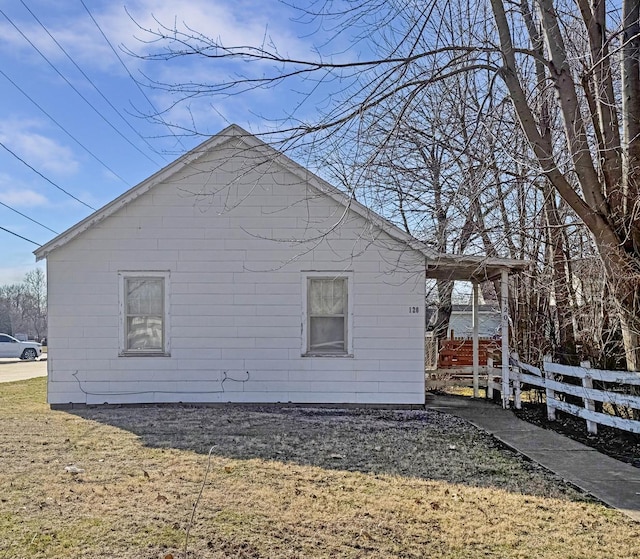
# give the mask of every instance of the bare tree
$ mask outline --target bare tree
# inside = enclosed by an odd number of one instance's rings
[[[38,268],[27,273],[23,283],[26,295],[23,311],[23,318],[29,325],[31,330],[39,340],[45,336],[47,331],[47,296],[46,277],[42,269]]]
[[[522,126],[543,172],[559,195],[564,199],[591,232],[618,309],[628,368],[636,370],[640,367],[640,329],[638,323],[640,304],[640,192],[638,188],[636,155],[640,139],[628,132],[638,120],[640,103],[638,92],[637,52],[631,48],[637,25],[637,12],[629,9],[629,2],[623,2],[622,31],[631,37],[619,46],[624,73],[622,103],[618,103],[614,95],[614,77],[609,50],[611,37],[607,34],[607,23],[612,14],[607,12],[604,0],[598,0],[592,5],[583,0],[578,0],[585,31],[585,50],[581,52],[582,68],[571,67],[568,46],[574,48],[581,47],[564,35],[557,7],[549,0],[536,0],[538,33],[528,40],[536,43],[539,35],[544,39],[544,48],[534,48],[532,55],[542,55],[545,82],[556,90],[555,100],[563,121],[563,147],[560,151],[551,143],[552,135],[541,130],[539,116],[534,111],[519,72],[517,52],[524,52],[513,41],[514,18],[508,18],[502,0],[491,0],[500,40],[503,65],[501,73]],[[620,136],[618,121],[623,121],[624,138]],[[636,56],[635,64],[627,60]]]
[[[22,283],[0,286],[0,323],[2,327],[2,331],[11,334],[24,333],[39,340],[46,336],[47,328],[46,278],[44,272],[40,269],[36,269],[27,273]]]
[[[182,56],[199,56],[215,63],[242,62],[246,72],[215,83],[152,84],[178,96],[178,101],[188,102],[202,96],[239,94],[258,88],[271,88],[288,80],[311,95],[329,83],[339,83],[341,89],[312,121],[300,121],[294,111],[276,125],[276,132],[284,147],[319,149],[329,143],[342,146],[342,151],[371,153],[373,147],[362,144],[374,137],[378,150],[385,149],[421,103],[425,93],[457,76],[475,76],[474,96],[479,103],[510,104],[528,144],[527,160],[548,182],[547,226],[554,231],[553,192],[568,205],[589,230],[607,281],[607,289],[615,303],[629,369],[640,369],[640,136],[640,47],[637,0],[623,0],[621,13],[601,0],[523,0],[506,4],[503,0],[464,2],[351,0],[311,2],[303,11],[310,21],[332,27],[334,36],[357,42],[364,57],[345,61],[345,53],[332,52],[329,40],[306,60],[280,53],[272,40],[254,46],[230,45],[187,28],[162,26],[146,30],[159,48],[146,59],[164,62]],[[562,248],[558,236],[551,237],[556,264]],[[385,129],[386,134],[371,135],[375,127]],[[555,277],[559,281],[563,271],[557,266]],[[520,152],[512,154],[515,161],[524,155]],[[409,199],[404,195],[397,200],[404,204]]]

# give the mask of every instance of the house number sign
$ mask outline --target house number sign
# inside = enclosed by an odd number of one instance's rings
[[[409,306],[409,314],[419,314],[419,307],[415,306]]]

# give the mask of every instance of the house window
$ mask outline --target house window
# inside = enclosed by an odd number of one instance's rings
[[[318,275],[306,276],[306,317],[304,326],[305,334],[303,353],[311,355],[344,356],[350,354],[349,331],[350,326],[349,315],[349,290],[350,278],[342,275],[338,276]]]
[[[165,355],[169,353],[167,336],[168,286],[168,273],[156,272],[136,272],[124,273],[120,272],[120,279],[121,336],[120,349],[121,355]]]

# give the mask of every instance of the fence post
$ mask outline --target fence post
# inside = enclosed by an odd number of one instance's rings
[[[595,412],[595,401],[586,397],[583,397],[584,405],[586,410]],[[593,421],[586,420],[587,429],[588,433],[593,434],[597,434],[597,423]],[[591,376],[587,374],[582,380],[582,386],[589,389],[593,388],[593,381]],[[580,367],[586,369],[590,369],[591,365],[589,361],[584,361],[580,363]]]
[[[517,352],[511,352],[511,358],[513,362],[512,368],[513,376],[514,403],[516,409],[521,409],[521,379],[520,374],[521,370],[519,366],[519,356]]]
[[[487,383],[486,398],[489,400],[493,400],[493,392],[494,388],[493,383],[493,358],[488,356],[487,361]]]
[[[546,383],[547,379],[555,380],[554,375],[546,370],[544,367],[544,363],[551,363],[552,359],[551,355],[545,355],[543,359],[543,366],[545,382],[545,388],[548,420],[552,421],[556,421],[556,410],[553,404],[553,400],[555,399],[555,392],[552,390],[546,387]]]

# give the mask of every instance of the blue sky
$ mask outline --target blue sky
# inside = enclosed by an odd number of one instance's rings
[[[214,80],[227,75],[231,68],[191,58],[167,63],[145,61],[124,53],[123,47],[142,55],[156,47],[137,40],[144,35],[131,18],[143,27],[158,27],[154,20],[181,27],[184,23],[206,35],[221,38],[227,44],[260,44],[266,36],[276,38],[279,49],[293,55],[308,57],[318,36],[294,24],[292,11],[275,0],[191,0],[183,3],[172,0],[139,0],[120,2],[93,0],[0,0],[0,143],[0,266],[0,284],[22,281],[25,273],[36,267],[33,242],[43,244],[71,226],[104,205],[202,141],[205,136],[184,138],[179,143],[167,127],[142,116],[167,107],[172,101],[164,91],[140,89],[130,74],[139,79],[143,74],[158,81]],[[264,126],[263,117],[278,118],[296,99],[286,86],[275,91],[262,91],[225,99],[201,99],[176,107],[164,115],[165,120],[191,128],[192,117],[203,135],[214,134],[232,122],[256,132]]]

